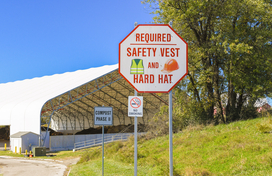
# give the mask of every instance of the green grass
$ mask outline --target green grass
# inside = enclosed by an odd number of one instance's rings
[[[272,175],[272,134],[270,133],[272,129],[272,117],[237,122],[226,125],[210,126],[201,126],[189,127],[181,133],[173,134],[174,175],[253,175]],[[142,138],[138,140],[138,176],[160,176],[168,175],[169,171],[169,139],[167,134],[166,136],[160,137],[150,140],[146,140]],[[128,142],[116,142],[105,145],[105,165],[104,176],[121,176],[123,175],[130,176],[134,175],[134,141],[132,137]],[[80,162],[76,165],[72,166],[70,176],[93,175],[101,175],[101,147],[74,152],[70,151],[63,151],[51,153],[56,156],[50,157],[35,157],[39,159],[46,159],[63,160],[77,157],[81,157]],[[1,156],[23,157],[23,155],[15,154],[10,151],[0,151]]]
[[[125,163],[116,161],[109,159],[105,159],[104,164],[104,175],[111,176],[124,176],[133,175],[134,171],[134,165],[132,164]],[[91,175],[95,176],[98,175],[102,175],[102,163],[101,159],[97,159],[90,162],[86,162],[75,167],[73,165],[72,169],[73,168],[71,172],[70,171],[70,176],[87,176]],[[140,166],[138,171],[138,175],[150,175],[149,173],[153,170],[149,167]]]
[[[203,126],[189,127],[181,133],[174,134],[173,141],[174,175],[255,175],[272,175],[272,134],[262,130],[262,125],[272,123],[271,118],[259,118],[251,120],[235,122],[227,125],[209,126]],[[169,171],[169,141],[168,135],[150,140],[146,140],[143,138],[138,140],[138,175],[168,175]],[[134,147],[133,138],[128,141],[123,143],[119,142],[112,143],[105,146],[105,175],[133,175]],[[87,150],[83,152],[83,156],[78,164],[72,167],[71,175],[101,175],[101,149],[97,150]]]
[[[23,154],[13,153],[12,151],[8,150],[4,151],[0,151],[0,156],[6,156],[19,157],[24,157],[24,155]]]
[[[74,152],[70,150],[71,151],[60,151],[47,153],[46,155],[54,155],[50,157],[44,156],[37,156],[30,159],[48,159],[61,160],[65,160],[65,159],[81,157],[82,155],[86,153],[86,150],[82,150]],[[5,156],[20,157],[24,157],[24,153],[20,154],[16,153],[11,152],[13,151],[8,150],[6,151],[0,151],[0,156]],[[96,148],[87,149],[87,151],[91,151],[96,149],[98,147],[94,147]],[[29,152],[28,153],[29,155]]]

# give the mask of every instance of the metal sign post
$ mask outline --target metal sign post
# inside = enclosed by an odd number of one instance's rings
[[[134,176],[137,176],[137,116],[135,116],[134,119]],[[134,91],[134,96],[137,96],[137,92],[135,88]],[[134,29],[138,24],[136,21],[134,24]]]
[[[137,116],[135,116],[134,119],[134,176],[137,176]],[[137,92],[138,91],[134,90],[134,95],[137,96]]]
[[[172,131],[172,89],[169,93],[169,162],[170,176],[173,176],[173,146]],[[172,27],[172,21],[169,22],[170,27]]]
[[[104,176],[104,125],[102,125],[102,176]]]
[[[112,107],[106,107],[102,106],[104,107],[94,107],[94,125],[102,125],[102,176],[104,176],[104,126],[107,125],[113,125],[113,112]]]
[[[137,92],[138,91],[134,90],[134,96],[129,96],[128,99],[128,116],[130,117],[134,117],[134,176],[137,176],[137,130],[137,118],[143,116],[143,97],[141,96],[137,96]]]
[[[170,176],[173,176],[173,146],[172,131],[172,89],[169,93],[169,162],[170,172]]]

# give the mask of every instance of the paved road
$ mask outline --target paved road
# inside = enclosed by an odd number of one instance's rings
[[[2,174],[5,176],[63,176],[65,171],[67,167],[64,165],[58,162],[51,160],[37,160],[26,158],[15,158],[3,156],[0,156],[0,174]]]

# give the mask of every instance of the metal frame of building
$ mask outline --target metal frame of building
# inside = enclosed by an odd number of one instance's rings
[[[72,90],[66,92],[58,96],[47,101],[43,107],[41,114],[42,125],[51,126],[51,128],[57,131],[64,131],[74,133],[94,126],[94,106],[108,106],[113,107],[113,113],[114,125],[122,125],[133,124],[133,118],[128,116],[128,96],[133,95],[134,91],[133,87],[124,79],[120,76],[117,69],[91,81]],[[144,117],[140,119],[140,123],[146,124],[150,118],[154,116],[158,111],[161,105],[168,105],[168,94],[145,93],[147,94],[138,94],[138,96],[144,96]],[[42,135],[42,141],[46,140]]]
[[[113,121],[114,125],[122,125],[133,124],[133,118],[128,117],[128,96],[134,95],[134,89],[118,72],[118,65],[106,66],[56,75],[42,77],[29,80],[20,81],[12,83],[0,84],[0,89],[4,90],[0,95],[5,96],[0,103],[0,125],[11,125],[11,135],[19,131],[31,131],[40,134],[41,145],[43,145],[46,137],[41,135],[40,125],[50,127],[54,130],[63,132],[74,133],[94,126],[93,112],[95,106],[109,106],[113,107]],[[144,102],[143,106],[144,112],[144,116],[138,119],[140,123],[145,124],[154,116],[162,105],[168,105],[168,94],[144,93],[137,96],[144,96]],[[12,96],[13,91],[19,86],[23,85],[21,91]],[[54,89],[59,90],[54,92]],[[9,118],[9,123],[6,119]],[[31,86],[35,87],[33,90]]]

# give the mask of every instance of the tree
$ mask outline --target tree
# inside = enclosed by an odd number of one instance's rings
[[[178,32],[180,36],[186,40],[189,46],[189,70],[188,75],[175,89],[185,92],[192,102],[192,106],[197,107],[197,114],[201,116],[200,121],[205,122],[211,121],[224,122],[237,120],[249,114],[244,112],[251,111],[256,98],[271,94],[272,84],[272,49],[271,51],[272,35],[271,27],[272,21],[272,1],[270,0],[167,0],[145,0],[144,3],[149,4],[157,15],[154,19],[154,23],[166,23],[173,22],[173,28]],[[181,105],[178,108],[186,108]],[[181,99],[185,97],[176,97]],[[215,108],[217,113],[215,114]]]

